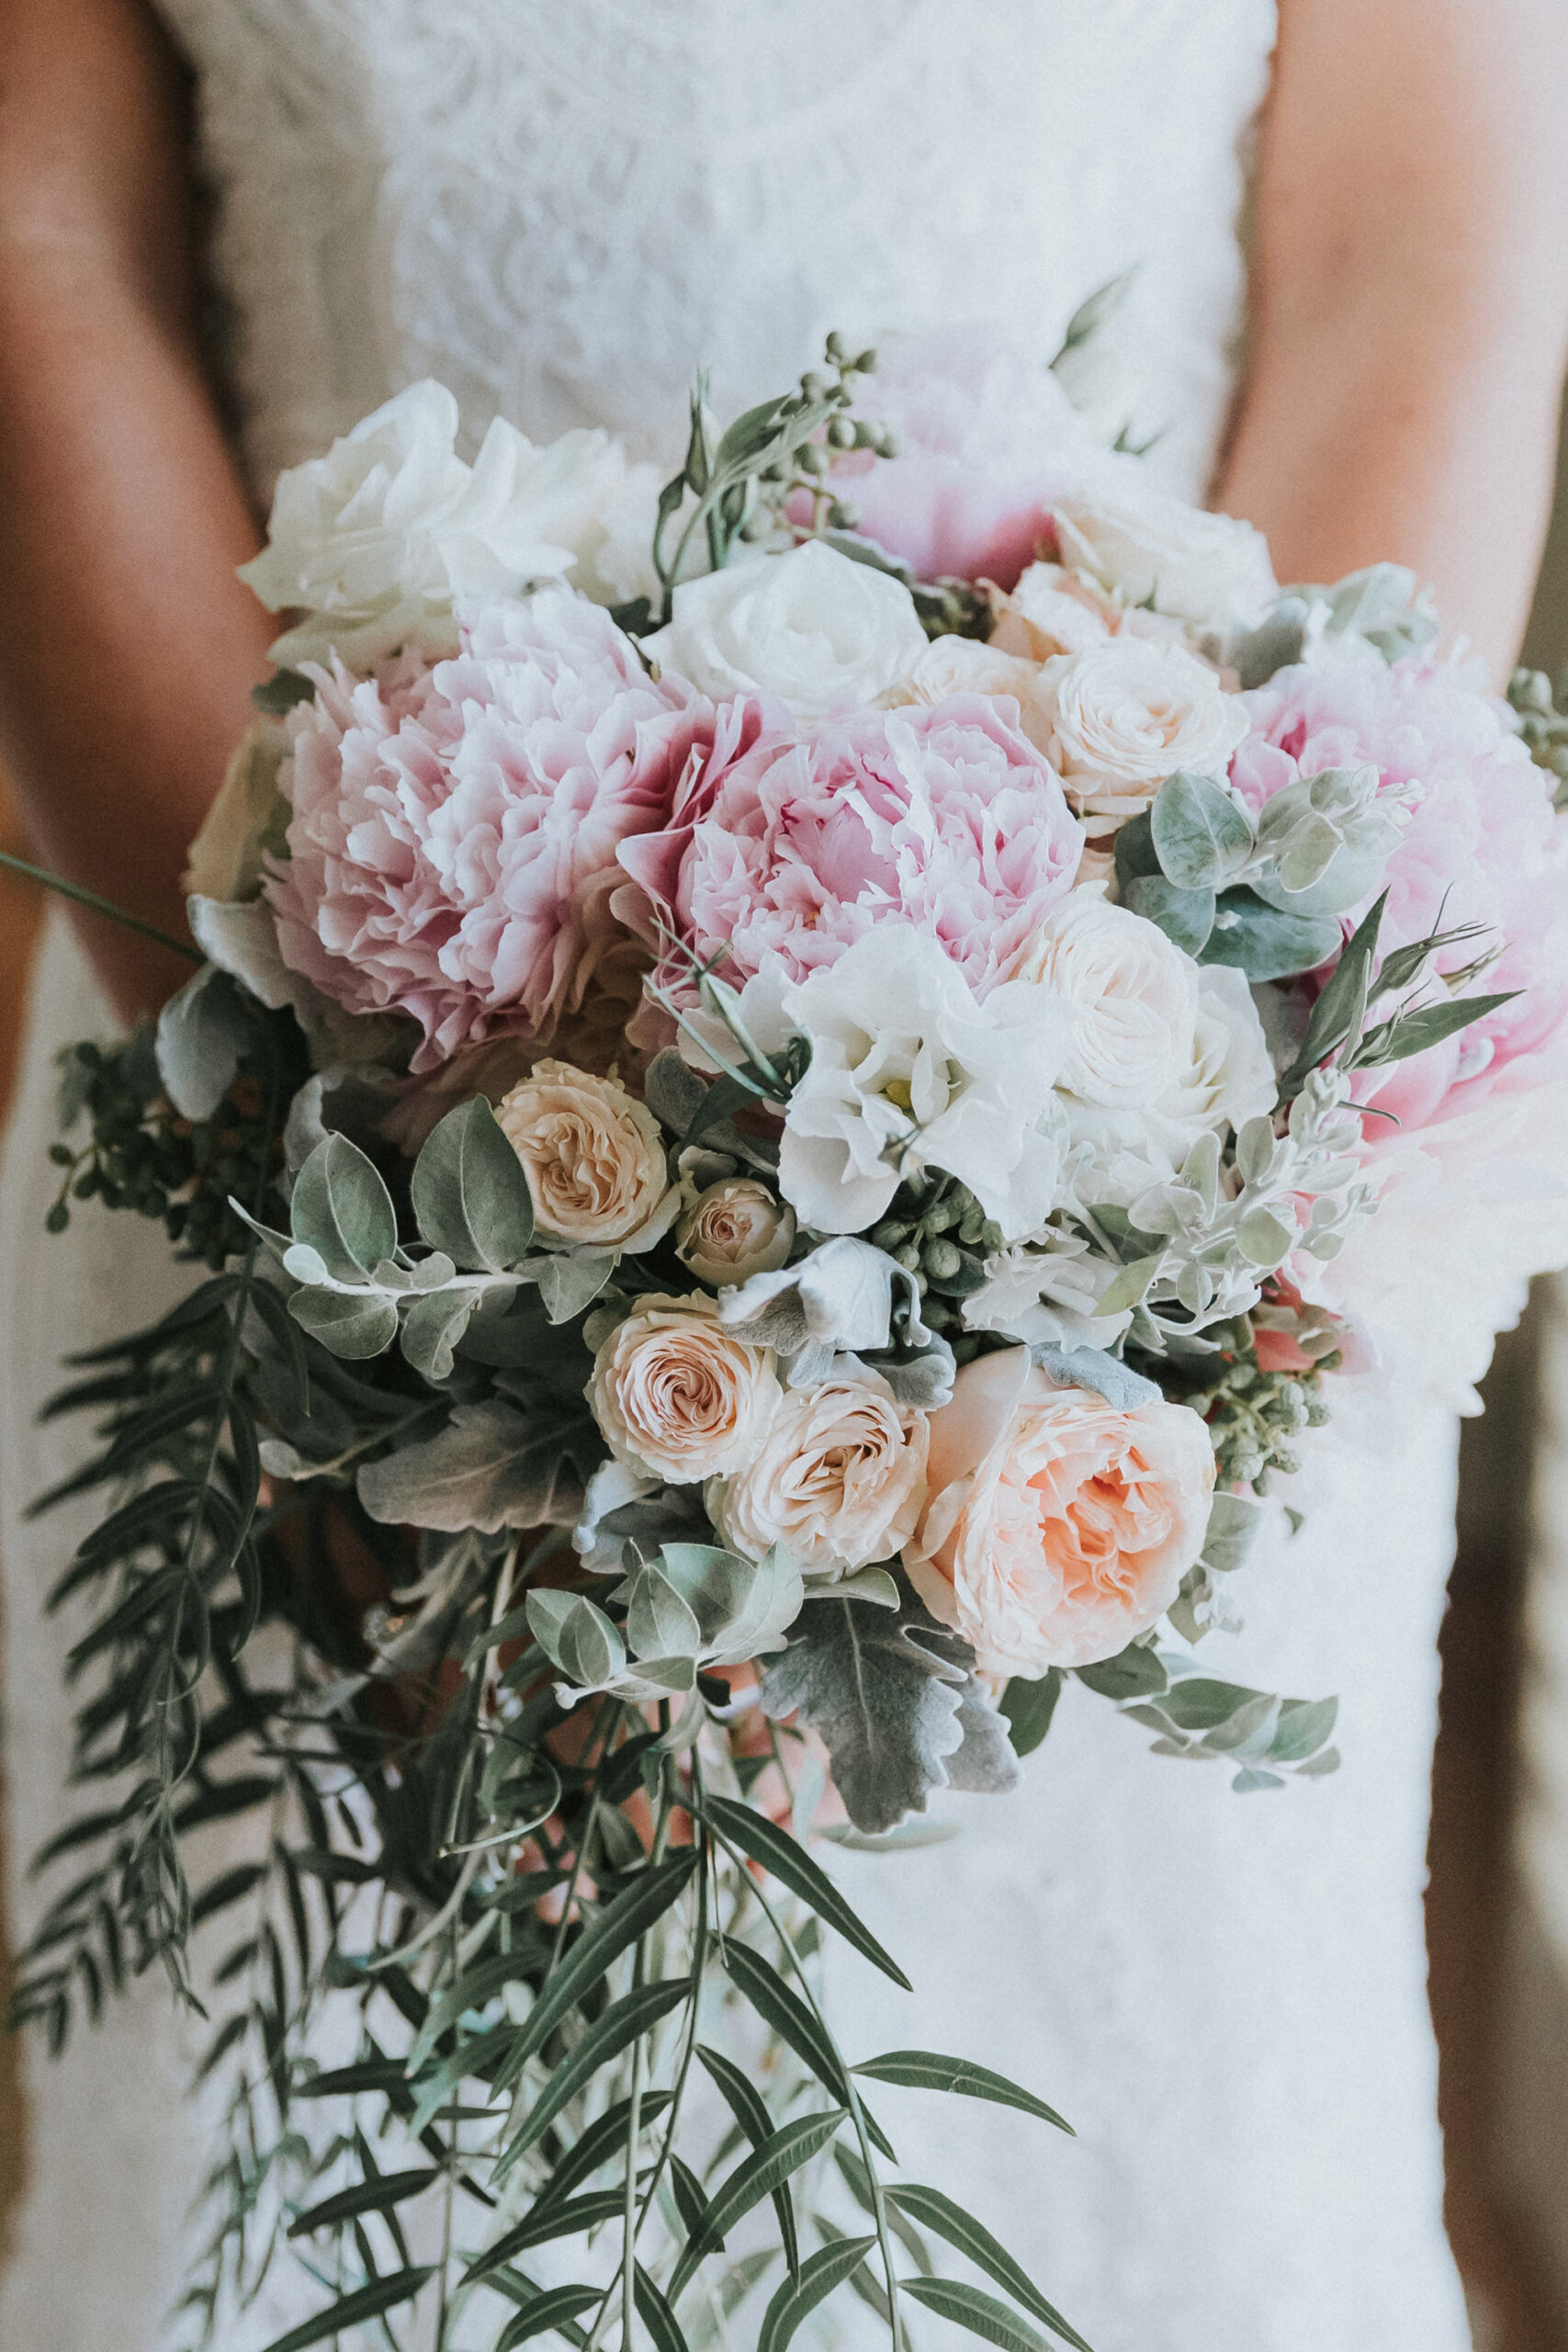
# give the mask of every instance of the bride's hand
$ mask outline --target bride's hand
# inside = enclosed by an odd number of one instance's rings
[[[268,620],[233,573],[258,537],[199,362],[184,79],[165,38],[140,0],[9,0],[0,15],[0,567],[7,605],[0,643],[0,753],[21,798],[39,859],[177,937],[185,933],[179,882],[185,854],[249,715],[248,688],[264,672]],[[84,918],[83,933],[122,1014],[148,1010],[189,975],[190,965],[101,919]]]

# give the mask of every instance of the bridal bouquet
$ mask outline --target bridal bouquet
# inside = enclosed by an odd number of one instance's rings
[[[933,1792],[1012,1791],[1069,1683],[1252,1792],[1332,1770],[1333,1699],[1247,1690],[1203,1669],[1197,1648],[1343,1374],[1376,1363],[1377,1215],[1478,1125],[1495,1151],[1562,1057],[1568,836],[1553,811],[1563,727],[1539,680],[1512,712],[1433,649],[1434,616],[1398,570],[1280,592],[1256,532],[1166,496],[1134,453],[1096,444],[1054,376],[988,360],[884,368],[832,339],[823,369],[720,430],[698,388],[684,461],[666,481],[592,432],[538,449],[501,422],[466,464],[447,394],[418,385],[279,483],[268,546],[245,576],[288,624],[254,729],[193,852],[189,922],[206,959],[149,1036],[68,1057],[62,1196],[141,1209],[211,1273],[160,1322],[89,1360],[60,1405],[99,1418],[101,1447],[64,1491],[110,1498],[60,1587],[90,1599],[77,1770],[103,1802],[54,1842],[78,1864],[33,1944],[18,2005],[62,2038],[75,2005],[157,1958],[193,2001],[188,1939],[242,1921],[204,1978],[225,2001],[208,2066],[235,2084],[192,2322],[216,2327],[288,2235],[320,2281],[321,2312],[273,2350],[348,2339],[508,2347],[540,2335],[698,2352],[768,2290],[746,2340],[777,2352],[830,2292],[856,2290],[900,2343],[913,2305],[1018,2352],[1083,2340],[978,2220],[897,2167],[867,2094],[883,2082],[984,2099],[1059,2124],[1034,2091],[942,2052],[840,2052],[820,1984],[826,1936],[905,1983],[804,1839],[866,1846],[934,1835]],[[218,1875],[186,1871],[213,1822],[231,1824]]]

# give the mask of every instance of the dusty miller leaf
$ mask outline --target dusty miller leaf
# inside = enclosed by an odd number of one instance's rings
[[[537,1404],[526,1415],[496,1399],[455,1407],[450,1422],[438,1435],[361,1468],[357,1482],[360,1498],[370,1516],[384,1524],[409,1524],[452,1532],[469,1528],[484,1532],[544,1524],[572,1524],[581,1512],[586,1478],[599,1455],[599,1441],[581,1408],[549,1401]]]

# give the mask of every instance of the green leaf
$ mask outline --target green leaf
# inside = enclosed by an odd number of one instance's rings
[[[1155,1695],[1167,1690],[1169,1678],[1156,1651],[1135,1642],[1111,1658],[1074,1669],[1078,1679],[1098,1694],[1117,1702]]]
[[[633,1654],[643,1660],[676,1657],[695,1657],[703,1647],[702,1632],[694,1612],[655,1564],[644,1563],[632,1573],[626,1596],[626,1634]]]
[[[1254,848],[1253,827],[1240,807],[1209,777],[1177,772],[1161,786],[1150,811],[1152,841],[1163,873],[1179,890],[1210,892],[1222,888],[1242,870]]]
[[[1114,865],[1119,890],[1125,899],[1134,880],[1139,877],[1158,876],[1161,871],[1160,862],[1154,844],[1150,815],[1146,809],[1119,829],[1114,837]]]
[[[690,1995],[690,1984],[683,1978],[654,1982],[627,1993],[609,2007],[558,2068],[506,2148],[497,2170],[497,2178],[540,2138],[554,2120],[600,2068],[649,2031]]]
[[[1337,954],[1343,937],[1336,918],[1294,916],[1271,908],[1247,888],[1224,891],[1218,901],[1214,928],[1199,958],[1201,963],[1226,965],[1243,970],[1250,981],[1260,982],[1293,977],[1316,968]]]
[[[719,1796],[708,1797],[705,1810],[714,1826],[815,1910],[818,1917],[902,1989],[913,1990],[908,1978],[860,1920],[829,1877],[790,1834],[753,1808]]]
[[[854,2271],[876,2243],[874,2236],[844,2239],[821,2248],[804,2262],[798,2280],[786,2277],[770,2301],[759,2332],[757,2352],[784,2352],[802,2323],[838,2286]]]
[[[471,1529],[492,1534],[505,1528],[573,1524],[581,1510],[586,1480],[603,1452],[603,1442],[579,1400],[535,1401],[526,1413],[494,1396],[476,1403],[457,1405],[446,1426],[431,1439],[409,1445],[359,1469],[356,1482],[359,1498],[372,1520],[392,1526],[410,1525],[452,1532]]]
[[[487,2249],[466,2271],[464,2279],[477,2281],[502,2267],[519,2254],[563,2237],[587,2233],[624,2211],[624,2188],[619,2187],[552,2202],[538,2201],[525,2219]]]
[[[536,1640],[568,1679],[583,1689],[598,1689],[624,1671],[627,1661],[625,1645],[615,1623],[585,1596],[551,1589],[530,1593],[526,1601],[527,1622]]]
[[[299,1326],[341,1360],[365,1361],[383,1353],[398,1336],[398,1308],[389,1300],[369,1292],[355,1294],[318,1288],[303,1288],[288,1298],[288,1312]]]
[[[685,2336],[668,2300],[638,2262],[634,2266],[633,2290],[636,2307],[652,2341],[654,2352],[688,2352]]]
[[[740,2129],[755,2148],[772,2137],[773,2121],[761,2095],[729,2058],[705,2044],[697,2044],[697,2055],[725,2099]],[[793,2278],[800,2273],[798,2238],[791,2193],[787,2184],[781,2184],[773,2196],[786,2262]]]
[[[1385,889],[1346,945],[1331,977],[1316,999],[1298,1054],[1280,1080],[1281,1095],[1288,1092],[1347,1038],[1359,1034],[1359,1014],[1364,1012],[1373,955],[1387,896]]]
[[[515,2346],[543,2333],[558,2329],[570,2334],[575,2340],[581,2340],[581,2332],[570,2326],[579,2314],[603,2299],[604,2289],[572,2284],[542,2290],[509,2321],[496,2345],[496,2352],[514,2352]]]
[[[403,2268],[334,2301],[331,2306],[269,2344],[265,2352],[303,2352],[365,2321],[371,2320],[414,2298],[433,2273],[434,2265]]]
[[[497,1121],[489,1102],[481,1094],[446,1114],[421,1149],[411,1182],[412,1201],[422,1237],[466,1270],[500,1272],[513,1266],[527,1252],[534,1237],[535,1213],[526,1177],[518,1157]]]
[[[393,1257],[398,1240],[395,1211],[387,1187],[370,1159],[344,1135],[333,1132],[314,1148],[298,1174],[290,1200],[290,1225],[294,1241],[316,1250],[334,1281],[363,1282],[379,1262]]]
[[[1134,877],[1123,894],[1123,903],[1134,912],[1155,924],[1185,954],[1197,957],[1213,929],[1217,903],[1213,890],[1181,888],[1160,875]]]
[[[1380,1067],[1426,1051],[1513,1001],[1521,991],[1509,991],[1495,994],[1450,1000],[1398,1016],[1376,1035],[1375,1050],[1356,1060],[1355,1067]]]
[[[969,2061],[918,2050],[895,2051],[854,2065],[851,2071],[855,2076],[985,2100],[1031,2114],[1074,2136],[1074,2128],[1046,2103],[998,2073]]]
[[[741,2161],[721,2185],[709,2202],[700,2232],[685,2246],[670,2282],[670,2301],[675,2301],[703,2259],[718,2249],[737,2222],[817,2154],[845,2121],[847,2110],[840,2109],[802,2117],[779,2126],[769,2139]]]
[[[1046,2339],[997,2298],[966,2283],[936,2278],[902,2280],[901,2291],[999,2348],[999,2352],[1045,2352]],[[1070,2341],[1080,2345],[1083,2339],[1073,2336]]]
[[[1011,1742],[1016,1754],[1021,1758],[1036,1750],[1048,1735],[1064,1682],[1061,1669],[1052,1668],[1038,1680],[1014,1677],[1007,1683],[999,1706],[1009,1724]]]
[[[901,2183],[886,2190],[886,2199],[917,2222],[951,2244],[1005,2289],[1021,2304],[1079,2352],[1090,2352],[1085,2341],[1039,2291],[1023,2270],[989,2231],[942,2192],[923,2185]]]
[[[762,2019],[798,2055],[809,2070],[842,2105],[850,2105],[850,2093],[843,2067],[821,2024],[762,1955],[737,1940],[728,1940],[724,1948],[724,1959],[731,1980]]]
[[[400,1339],[401,1351],[406,1361],[425,1379],[434,1383],[446,1380],[453,1370],[454,1353],[483,1296],[477,1288],[446,1290],[416,1298],[403,1318]]]
[[[367,2211],[382,2211],[420,2193],[440,2176],[434,2167],[426,2167],[374,2177],[334,2194],[298,2216],[288,2226],[288,2234],[293,2239]]]
[[[694,1847],[671,1860],[646,1870],[596,1916],[570,1950],[562,1964],[543,1989],[520,2030],[513,2059],[516,2067],[537,2050],[623,1952],[636,1943],[678,1900],[697,1867],[698,1854]]]

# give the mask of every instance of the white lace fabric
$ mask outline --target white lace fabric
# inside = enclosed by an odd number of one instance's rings
[[[425,372],[453,386],[471,437],[500,410],[541,439],[586,422],[670,446],[694,365],[709,362],[721,411],[790,384],[833,325],[854,336],[982,322],[1044,357],[1081,299],[1121,270],[1137,270],[1118,333],[1145,376],[1139,424],[1167,429],[1155,462],[1177,488],[1201,490],[1229,393],[1245,140],[1265,85],[1274,25],[1268,0],[163,0],[198,77],[201,157],[221,202],[215,257],[234,321],[232,364],[256,489]],[[1072,2116],[1078,2140],[978,2105],[879,2096],[909,2173],[956,2191],[1030,2267],[1100,2352],[1459,2352],[1470,2340],[1439,2217],[1440,2175],[1420,1905],[1439,1611],[1451,1544],[1454,1401],[1531,1268],[1568,1250],[1542,1207],[1547,1174],[1521,1188],[1491,1260],[1478,1266],[1430,1196],[1382,1233],[1382,1294],[1407,1320],[1398,1383],[1378,1404],[1350,1387],[1310,1471],[1306,1532],[1245,1573],[1243,1640],[1213,1639],[1209,1672],[1343,1700],[1341,1774],[1272,1795],[1232,1796],[1220,1771],[1148,1757],[1145,1734],[1075,1690],[1015,1799],[953,1802],[961,1838],[934,1851],[848,1861],[851,1893],[918,1982],[912,2001],[845,1963],[838,1990],[850,2053],[925,2043],[1016,2074]],[[5,1561],[12,1919],[25,1931],[40,1894],[20,1876],[27,1855],[66,1815],[62,1657],[74,1629],[39,1613],[66,1543],[58,1523],[24,1524],[21,1507],[70,1457],[70,1430],[32,1426],[60,1351],[117,1334],[175,1282],[154,1229],[86,1208],[62,1241],[44,1238],[54,1048],[107,1018],[58,926],[47,949],[0,1199],[0,1541]],[[0,2290],[0,2341],[36,2352],[164,2347],[209,2119],[178,2094],[179,2031],[152,1984],[55,2069],[31,2051],[29,2188]],[[320,2290],[278,2267],[264,2310],[224,2325],[223,2352],[250,2352],[319,2304]]]

